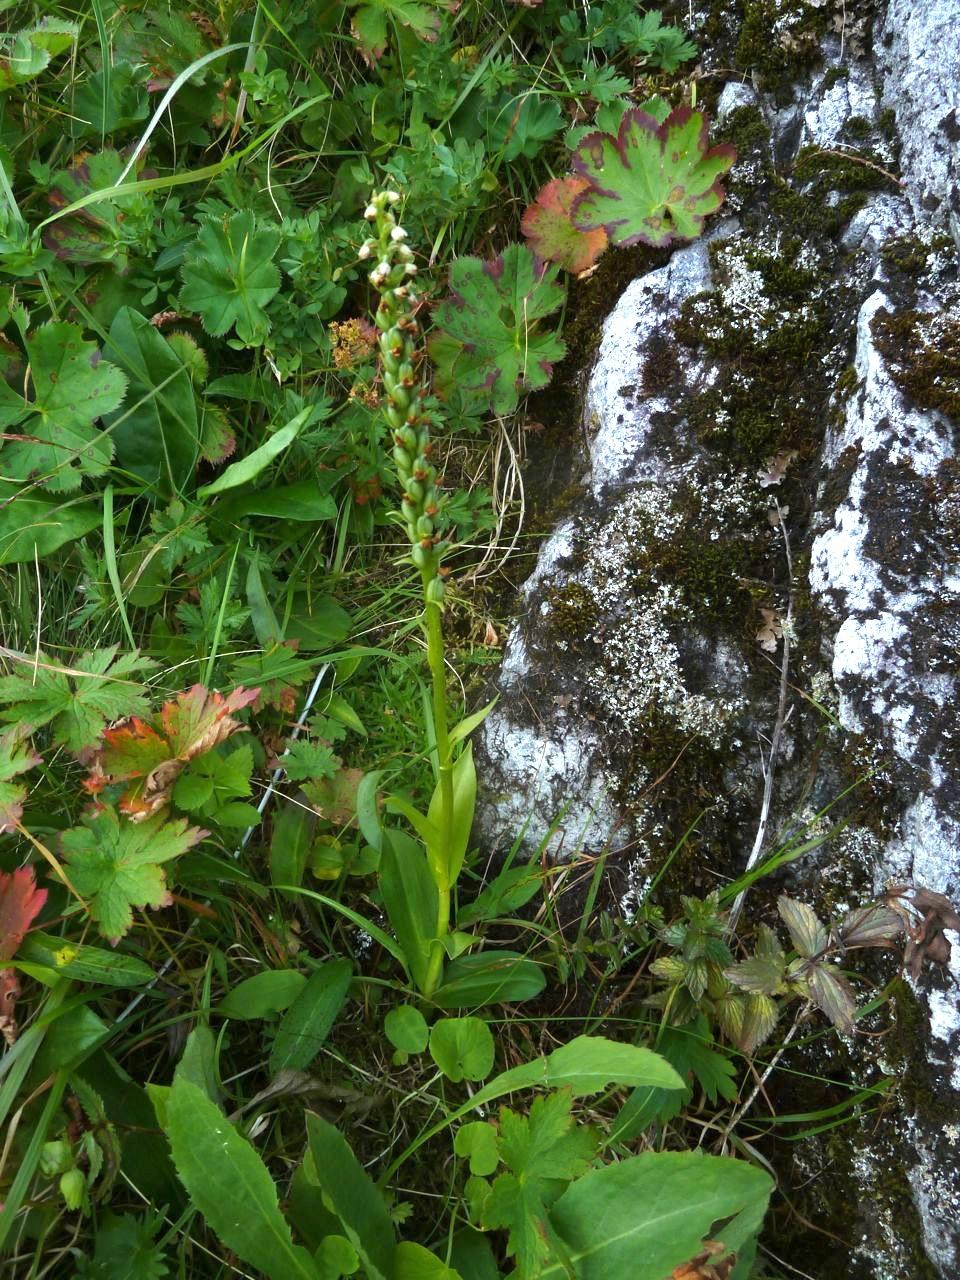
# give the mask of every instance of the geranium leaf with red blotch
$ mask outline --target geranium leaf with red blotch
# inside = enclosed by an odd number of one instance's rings
[[[498,415],[513,412],[522,392],[540,389],[550,382],[553,362],[564,356],[566,348],[557,331],[542,331],[538,322],[558,309],[564,300],[564,289],[556,283],[558,267],[544,263],[525,245],[509,244],[499,256],[485,261],[471,256],[455,260],[450,272],[451,295],[438,306],[435,314],[436,328],[427,346],[436,367],[437,390],[443,395],[454,389],[483,398]]]
[[[34,869],[30,866],[15,869],[12,873],[0,872],[0,963],[13,959],[30,926],[46,902],[48,890],[37,888]]]
[[[12,781],[42,762],[41,757],[26,744],[30,726],[18,725],[0,735],[0,833],[14,830],[22,815],[23,800],[28,792],[25,783]]]
[[[613,245],[628,246],[642,242],[660,248],[676,240],[690,240],[701,234],[705,218],[719,208],[725,198],[720,179],[732,166],[737,156],[733,145],[708,147],[708,121],[704,113],[681,106],[661,123],[639,108],[626,111],[616,136],[599,131],[584,136],[573,153],[572,166],[590,185],[573,200],[572,217],[575,226],[586,232],[603,227]]]
[[[608,235],[603,227],[590,231],[582,231],[572,223],[571,208],[574,198],[590,188],[586,178],[574,176],[549,181],[538,194],[533,204],[526,209],[521,222],[521,228],[531,247],[542,259],[554,262],[570,272],[579,273],[592,267],[608,244]]]
[[[164,703],[160,716],[160,725],[171,744],[172,754],[186,761],[217,746],[235,733],[246,729],[245,725],[233,718],[233,714],[255,703],[259,693],[259,689],[246,689],[241,686],[225,696],[216,691],[210,692],[201,684],[196,684],[173,700]]]
[[[354,10],[351,27],[364,58],[370,66],[376,63],[386,50],[388,39],[388,19],[405,27],[427,41],[435,40],[439,31],[442,11],[454,11],[457,7],[457,0],[346,0],[346,5]]]
[[[106,807],[98,813],[83,820],[84,825],[63,832],[60,843],[71,881],[90,907],[90,914],[104,936],[114,942],[126,934],[132,925],[132,907],[160,907],[169,904],[169,894],[162,864],[186,852],[210,833],[202,829],[191,827],[185,818],[168,823],[158,814],[138,824],[123,820],[113,808]]]

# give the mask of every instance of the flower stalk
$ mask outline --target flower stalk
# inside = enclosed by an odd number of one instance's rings
[[[405,231],[397,222],[394,211],[401,197],[394,191],[374,193],[365,213],[374,233],[359,249],[361,259],[375,262],[368,278],[381,297],[375,316],[381,357],[384,392],[383,413],[392,434],[392,453],[401,490],[399,517],[410,543],[409,559],[421,575],[428,664],[431,676],[433,733],[437,759],[437,780],[440,802],[438,847],[442,850],[451,848],[454,816],[453,760],[449,729],[442,620],[443,588],[441,561],[450,544],[442,535],[444,521],[430,429],[432,419],[426,404],[426,388],[418,367],[419,324],[416,318],[417,297],[412,282],[417,273]],[[424,994],[430,995],[440,981],[450,920],[452,880],[449,867],[433,861],[430,868],[437,888],[436,936],[433,942]]]

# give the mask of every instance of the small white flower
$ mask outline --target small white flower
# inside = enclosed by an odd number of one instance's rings
[[[393,191],[385,192],[385,199],[389,204],[394,205],[398,203],[401,198],[398,192]]]
[[[415,276],[418,272],[418,268],[413,263],[409,263],[404,267],[405,273],[409,276]]]
[[[371,203],[366,207],[364,214],[364,218],[372,221],[377,217],[378,211],[376,206]]]
[[[367,260],[371,255],[371,248],[368,243],[364,243],[358,250],[358,256],[360,260]]]
[[[402,226],[397,225],[391,230],[390,237],[393,242],[400,243],[407,238],[407,233]]]

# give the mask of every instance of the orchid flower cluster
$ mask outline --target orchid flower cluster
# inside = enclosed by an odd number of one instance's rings
[[[359,251],[360,259],[376,261],[368,279],[381,296],[375,319],[379,334],[385,396],[384,415],[392,432],[394,460],[402,488],[401,516],[411,544],[410,559],[421,573],[428,598],[439,604],[443,594],[439,563],[450,544],[441,538],[441,502],[430,434],[431,416],[425,405],[425,391],[416,368],[419,326],[415,316],[417,296],[410,282],[417,272],[404,228],[398,224],[393,211],[401,196],[395,191],[375,192],[364,214],[377,234],[364,242]]]

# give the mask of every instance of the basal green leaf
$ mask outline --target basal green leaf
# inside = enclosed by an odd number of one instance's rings
[[[702,1155],[694,1152],[648,1153],[590,1172],[573,1184],[550,1209],[550,1222],[562,1240],[579,1280],[664,1280],[675,1268],[697,1257],[706,1239],[721,1241],[728,1255],[751,1256],[773,1184],[767,1173],[743,1161]],[[555,1262],[543,1270],[537,1280],[567,1280],[567,1267]],[[738,1270],[735,1274],[743,1277],[750,1272]]]
[[[55,498],[32,490],[19,491],[20,486],[6,484],[0,478],[0,565],[24,562],[34,562],[35,558],[44,558],[64,545],[81,537],[99,527],[102,522],[102,504],[88,500]]]
[[[415,1054],[423,1052],[427,1046],[429,1035],[428,1025],[421,1012],[415,1006],[403,1005],[390,1009],[384,1021],[384,1031],[391,1044],[397,1049],[406,1054]]]
[[[447,1266],[432,1252],[420,1245],[409,1241],[402,1241],[396,1248],[394,1259],[394,1280],[462,1280],[457,1272]]]
[[[19,952],[20,958],[49,968],[61,976],[79,981],[121,988],[144,986],[154,977],[154,970],[141,959],[118,950],[101,948],[73,942],[35,930],[27,936]]]
[[[311,976],[281,1020],[269,1061],[271,1076],[285,1069],[305,1070],[316,1057],[345,1002],[353,974],[353,963],[346,958],[325,962]]]
[[[488,1075],[493,1066],[495,1049],[492,1033],[484,1020],[476,1017],[444,1018],[437,1021],[431,1030],[429,1045],[431,1057],[445,1076],[456,1083],[466,1079],[477,1082]]]
[[[346,1141],[334,1126],[315,1114],[307,1114],[309,1150],[315,1175],[328,1201],[342,1224],[345,1233],[357,1250],[366,1268],[370,1280],[392,1280],[395,1242],[393,1225],[385,1203],[377,1188],[359,1163]]]
[[[720,179],[732,166],[737,154],[731,145],[708,148],[708,123],[704,114],[684,106],[673,111],[662,124],[638,108],[627,111],[616,136],[598,131],[583,137],[572,156],[573,169],[591,185],[572,202],[573,225],[585,232],[604,229],[613,245],[629,246],[641,242],[660,248],[675,240],[693,239],[701,233],[705,218],[719,208],[724,197]]]
[[[448,965],[445,971],[443,984],[432,994],[432,1000],[440,1009],[461,1009],[476,1008],[495,1003],[515,1003],[534,998],[546,987],[546,977],[541,966],[516,953],[497,950],[492,952],[459,957]]]
[[[276,1186],[257,1152],[195,1084],[177,1076],[167,1098],[163,1125],[169,1139],[177,1172],[192,1200],[223,1244],[249,1265],[263,1272],[271,1280],[318,1280],[316,1268],[307,1250],[293,1244],[290,1230],[279,1209]]]
[[[380,888],[385,908],[395,935],[401,947],[412,979],[421,991],[425,986],[432,944],[436,929],[437,896],[424,854],[419,844],[403,832],[388,829],[383,834],[380,867]]]
[[[260,474],[273,460],[287,449],[307,423],[310,413],[309,409],[300,412],[287,424],[269,436],[265,442],[243,458],[231,464],[214,481],[198,490],[198,497],[204,498],[248,484]]]
[[[228,993],[216,1010],[221,1016],[243,1020],[254,1020],[267,1018],[290,1007],[308,984],[306,976],[297,969],[277,969],[260,972],[241,982]]]

